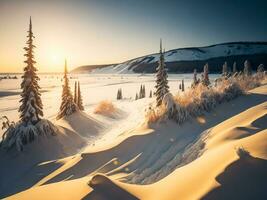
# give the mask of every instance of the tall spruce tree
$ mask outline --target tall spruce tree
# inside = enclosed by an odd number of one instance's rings
[[[77,95],[77,105],[79,109],[80,110],[84,110],[82,98],[81,93],[80,86],[80,82],[78,82]]]
[[[26,63],[26,67],[24,69],[24,73],[22,77],[21,90],[22,88],[21,98],[20,103],[21,101],[21,104],[19,108],[20,116],[20,120],[25,123],[25,125],[31,124],[35,124],[41,119],[39,118],[43,116],[43,110],[42,112],[43,107],[41,99],[41,95],[39,90],[40,88],[38,81],[40,80],[38,76],[37,75],[37,68],[33,65],[36,63],[34,59],[34,50],[35,46],[33,44],[33,40],[34,36],[32,30],[32,22],[30,17],[30,22],[29,27],[27,39],[28,37],[28,39],[26,43],[28,45],[23,49],[27,52],[24,55],[27,59],[23,62]]]
[[[162,40],[160,40],[160,56],[158,66],[156,69],[156,84],[155,89],[156,87],[156,93],[155,91],[157,106],[159,106],[163,103],[162,102],[164,95],[168,93],[169,91],[168,81],[167,79],[168,77],[166,69],[165,70],[164,54],[162,51]]]
[[[69,80],[67,74],[68,74],[67,67],[67,62],[65,59],[64,77],[64,83],[62,87],[63,87],[62,96],[62,100],[59,113],[58,114],[57,119],[59,119],[65,116],[71,115],[73,113],[77,110],[77,107],[73,99],[73,96],[69,86]]]

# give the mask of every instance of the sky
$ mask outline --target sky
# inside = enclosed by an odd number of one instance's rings
[[[36,66],[40,72],[62,72],[65,58],[67,59],[70,70],[82,65],[106,64],[117,63],[148,54],[158,52],[160,38],[163,38],[163,45],[166,50],[185,47],[210,45],[218,43],[240,41],[267,41],[267,1],[263,0],[179,0],[104,0],[0,0],[0,72],[22,72],[25,58],[23,49],[25,45],[30,15],[32,18],[34,38],[35,52]]]

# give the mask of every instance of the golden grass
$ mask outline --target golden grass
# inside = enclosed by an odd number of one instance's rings
[[[146,117],[147,123],[154,123],[160,120],[164,116],[167,111],[166,107],[164,106],[166,105],[161,105],[161,106],[157,108],[159,109],[150,108],[146,114]]]

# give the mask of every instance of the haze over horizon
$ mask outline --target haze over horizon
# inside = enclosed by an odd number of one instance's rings
[[[70,70],[81,65],[116,63],[144,55],[158,52],[159,44],[159,38],[163,38],[163,43],[166,50],[176,48],[211,45],[219,43],[241,41],[267,41],[267,15],[265,11],[267,2],[262,0],[249,1],[233,0],[220,1],[205,0],[207,1],[185,0],[164,2],[157,0],[136,1],[132,0],[121,1],[117,0],[79,0],[75,1],[67,0],[44,1],[38,0],[26,0],[22,1],[16,0],[0,0],[0,72],[22,72],[24,65],[24,49],[29,22],[29,17],[32,16],[33,24],[33,32],[35,36],[34,44],[37,46],[35,56],[37,62],[36,66],[40,72],[59,72],[63,70],[64,58],[68,60]]]

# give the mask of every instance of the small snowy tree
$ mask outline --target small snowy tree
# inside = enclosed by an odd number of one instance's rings
[[[117,94],[117,100],[121,100],[122,98],[122,90],[123,89],[119,88]]]
[[[233,73],[234,75],[237,71],[237,65],[235,61],[233,64]]]
[[[143,85],[141,84],[139,92],[139,99],[143,98]]]
[[[74,92],[74,102],[77,106],[78,105],[77,96],[78,96],[77,91],[77,81],[75,81]]]
[[[194,69],[193,79],[193,83],[191,84],[191,88],[195,88],[199,83],[200,81],[197,77],[197,71],[198,70]]]
[[[184,84],[184,80],[182,78],[181,89],[183,93],[185,90]]]
[[[143,85],[142,93],[142,97],[145,98],[146,96],[145,85]]]
[[[77,105],[80,111],[81,109],[83,112],[84,108],[81,94],[80,86],[80,82],[78,82],[77,89]]]
[[[222,76],[226,77],[228,74],[228,66],[226,61],[223,65],[222,70]]]
[[[138,100],[138,94],[136,92],[135,100]]]
[[[202,80],[201,81],[204,86],[208,87],[210,84],[209,76],[208,71],[208,63],[205,65],[204,66],[202,77]]]
[[[156,70],[156,87],[155,85],[156,90],[155,94],[156,96],[157,106],[159,106],[162,104],[162,100],[165,94],[167,94],[169,91],[168,81],[167,79],[168,77],[166,69],[165,70],[164,54],[162,51],[162,42],[160,39],[160,56],[158,66]]]
[[[62,87],[63,88],[62,95],[62,100],[59,113],[58,114],[57,119],[59,119],[63,117],[68,116],[75,112],[77,109],[77,107],[73,99],[72,93],[70,88],[69,85],[69,80],[67,74],[68,74],[67,67],[67,63],[65,60],[64,77],[64,83]]]
[[[152,97],[153,93],[152,95],[152,90],[150,90],[149,98],[153,98]]]
[[[258,74],[259,73],[263,73],[264,71],[264,65],[262,64],[260,64],[257,69]]]
[[[252,74],[251,69],[251,64],[247,59],[244,63],[244,75],[246,76],[250,76]]]

